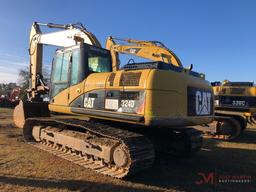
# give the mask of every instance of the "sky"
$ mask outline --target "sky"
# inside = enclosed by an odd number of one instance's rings
[[[26,0],[0,0],[0,83],[14,82],[18,82],[18,71],[27,67],[29,63],[28,45],[28,41],[31,25],[33,21],[48,23],[48,22],[65,24],[70,23],[82,22],[86,28],[94,34],[100,41],[103,47],[108,36],[137,39],[142,40],[157,40],[162,42],[170,49],[178,55],[184,66],[194,65],[193,71],[204,72],[208,81],[220,81],[227,79],[234,81],[256,81],[256,1],[252,0],[161,0],[154,1],[146,0],[111,0],[107,1],[101,0]],[[45,62],[49,64],[53,53],[47,52]],[[121,62],[127,62],[124,58]]]

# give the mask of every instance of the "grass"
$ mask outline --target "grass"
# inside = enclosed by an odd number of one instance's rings
[[[164,156],[159,154],[156,159],[154,166],[150,169],[124,180],[120,180],[100,175],[59,158],[24,143],[22,136],[22,130],[14,127],[12,120],[12,110],[0,108],[0,191],[101,191],[169,191],[235,191],[255,191],[256,161],[256,128],[248,128],[242,136],[236,142],[223,142],[205,138],[204,147],[195,157],[187,159],[178,159]],[[197,173],[213,173],[215,178],[222,176],[239,176],[243,175],[252,177],[252,183],[244,183],[206,184],[198,185],[194,183],[202,178]]]

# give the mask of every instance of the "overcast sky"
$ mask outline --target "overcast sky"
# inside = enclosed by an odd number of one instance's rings
[[[33,21],[44,22],[67,23],[82,22],[87,28],[87,29],[95,34],[104,46],[106,38],[110,35],[117,37],[130,38],[145,40],[156,40],[161,41],[178,55],[185,67],[192,63],[195,71],[206,73],[207,80],[214,81],[227,79],[235,81],[255,81],[256,44],[256,1],[252,0],[159,0],[135,0],[123,1],[119,0],[107,1],[93,0],[89,1],[83,0],[79,1],[51,0],[0,0],[0,82],[17,82],[18,70],[27,66],[29,62],[28,50],[28,40],[30,28]],[[47,64],[52,56],[48,55]]]

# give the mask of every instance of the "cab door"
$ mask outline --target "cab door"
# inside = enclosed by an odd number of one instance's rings
[[[50,103],[54,105],[64,106],[68,106],[69,100],[69,96],[70,76],[70,72],[71,58],[72,52],[70,51],[57,51],[53,63],[51,79],[51,86],[50,99]]]
[[[82,52],[83,54],[83,48],[76,48],[72,50],[70,73],[70,79],[69,98],[69,106],[72,107],[83,107],[83,97],[84,81],[86,78],[88,74],[87,71],[88,71]]]

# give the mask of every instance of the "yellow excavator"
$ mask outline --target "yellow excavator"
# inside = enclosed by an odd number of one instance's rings
[[[24,138],[29,144],[99,173],[118,178],[122,178],[152,166],[155,158],[155,150],[178,156],[188,156],[200,150],[202,143],[202,137],[201,132],[189,126],[208,124],[214,120],[214,102],[213,91],[210,83],[204,79],[204,75],[183,67],[178,57],[161,43],[144,41],[128,40],[138,46],[126,47],[115,44],[113,38],[108,38],[106,45],[107,49],[102,48],[97,38],[80,24],[73,24],[63,25],[50,23],[46,24],[35,22],[32,26],[30,37],[30,63],[31,85],[27,92],[27,99],[20,102],[14,111],[14,121],[17,126],[23,129]],[[42,74],[42,63],[43,45],[51,45],[58,46],[52,63],[51,78],[49,88],[44,82]],[[130,63],[120,68],[118,56],[120,52],[132,54],[153,60],[150,62]],[[56,32],[42,33],[41,26],[60,29]],[[65,118],[50,114],[52,112],[66,114]],[[49,103],[43,100],[45,94],[49,94]]]
[[[222,82],[211,82],[214,90],[215,100],[215,111],[217,115],[230,116],[237,119],[240,125],[241,129],[239,134],[247,127],[247,123],[254,125],[256,124],[256,87],[253,82],[234,82],[226,80]]]

